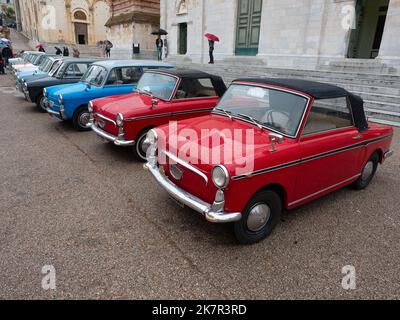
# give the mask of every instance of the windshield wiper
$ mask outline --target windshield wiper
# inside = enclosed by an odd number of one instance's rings
[[[215,110],[220,111],[222,112],[232,120],[233,120],[232,113],[226,110],[220,108],[216,108]]]
[[[238,115],[242,117],[246,118],[252,121],[254,125],[255,124],[260,130],[263,130],[263,126],[262,125],[259,121],[248,115],[243,114],[239,113]]]

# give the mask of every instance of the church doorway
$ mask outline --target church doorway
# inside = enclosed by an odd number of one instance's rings
[[[87,24],[83,23],[74,23],[75,25],[75,31],[76,39],[76,43],[82,45],[87,45],[88,43],[88,31]]]
[[[384,30],[389,3],[389,0],[356,0],[356,29],[352,30],[350,37],[348,53],[348,58],[363,59],[374,59],[378,56]]]
[[[258,54],[259,43],[261,22],[262,8],[262,0],[239,0],[238,2],[237,23],[236,38],[236,42],[235,55],[241,55],[254,56]]]
[[[187,23],[180,23],[179,26],[179,34],[178,53],[181,55],[185,55],[187,52]]]

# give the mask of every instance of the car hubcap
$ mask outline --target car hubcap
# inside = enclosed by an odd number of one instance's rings
[[[271,211],[268,205],[264,203],[262,204],[258,204],[253,207],[250,212],[248,218],[247,222],[247,226],[250,231],[255,232],[259,231],[265,227],[269,220],[271,215]]]
[[[44,103],[45,99],[43,96],[40,100],[40,105],[43,110],[46,110],[46,107]]]
[[[79,117],[79,123],[81,127],[86,128],[86,127],[89,122],[90,118],[90,114],[85,112],[83,113],[81,113]]]
[[[362,175],[362,180],[365,181],[372,175],[374,167],[374,163],[371,161],[369,161],[365,166]]]

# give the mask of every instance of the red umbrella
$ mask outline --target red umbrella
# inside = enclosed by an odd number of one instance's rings
[[[204,35],[206,36],[205,37],[210,40],[217,42],[218,42],[221,40],[216,36],[212,34],[208,33]]]
[[[39,48],[43,47],[43,44],[39,43],[38,46],[37,44],[35,48]]]

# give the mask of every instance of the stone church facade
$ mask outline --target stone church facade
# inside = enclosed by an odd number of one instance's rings
[[[106,30],[105,23],[110,16],[110,12],[111,0],[48,0],[44,1],[32,0],[14,0],[14,5],[16,9],[17,19],[19,29],[30,39],[34,42],[37,41],[47,43],[61,43],[87,45],[95,45],[98,41],[106,39]]]
[[[161,0],[161,27],[168,31],[169,54],[173,59],[204,63],[208,63],[208,43],[203,34],[210,33],[217,35],[221,40],[215,47],[215,56],[217,61],[228,61],[232,59],[258,61],[270,67],[314,69],[319,66],[359,59],[375,63],[384,63],[400,69],[400,0],[224,0]]]

